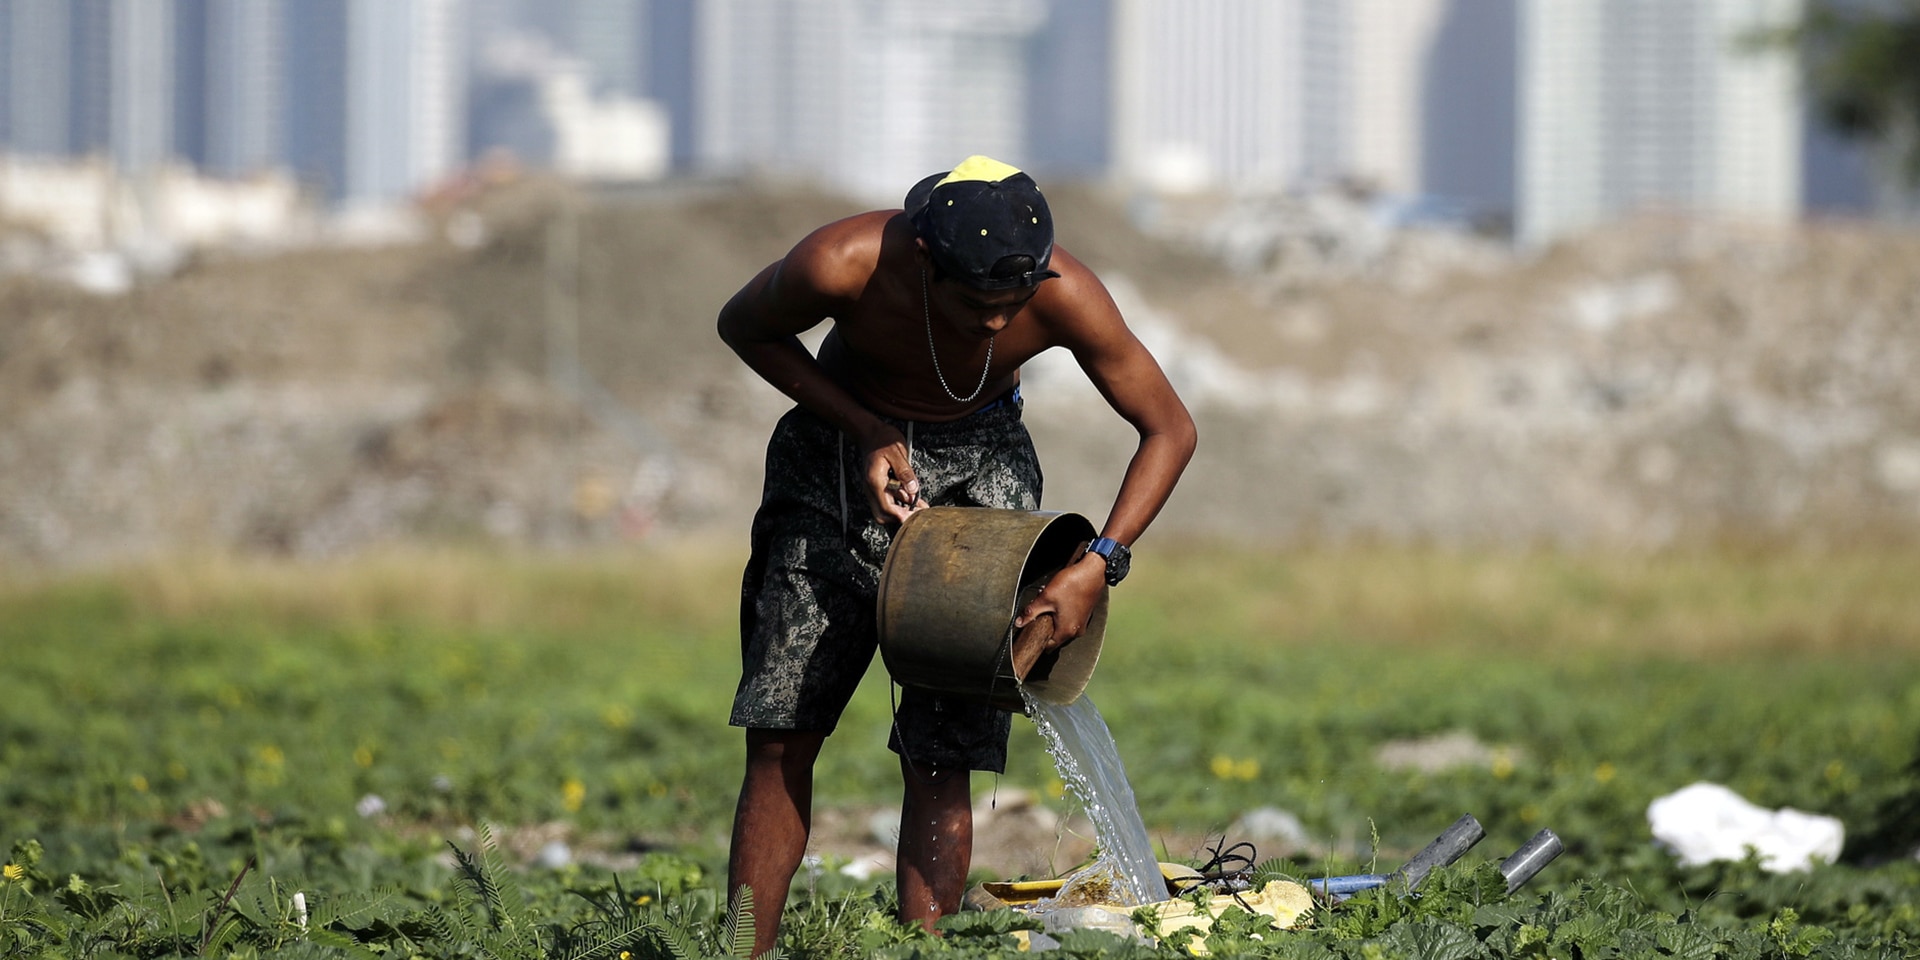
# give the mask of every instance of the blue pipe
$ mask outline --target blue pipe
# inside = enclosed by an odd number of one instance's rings
[[[1365,874],[1317,879],[1309,881],[1309,886],[1318,892],[1339,898],[1345,898],[1362,891],[1383,886],[1393,879],[1393,875]]]

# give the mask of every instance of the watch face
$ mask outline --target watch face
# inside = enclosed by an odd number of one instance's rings
[[[1130,568],[1130,549],[1124,545],[1116,544],[1107,558],[1106,579],[1109,586],[1115,586],[1127,576]]]

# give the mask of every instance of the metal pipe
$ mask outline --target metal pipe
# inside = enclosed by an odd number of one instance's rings
[[[1437,838],[1407,861],[1393,876],[1406,879],[1409,889],[1416,887],[1435,868],[1451,864],[1459,859],[1485,836],[1485,830],[1472,814],[1464,814]]]
[[[1414,855],[1398,870],[1391,874],[1368,874],[1323,878],[1309,881],[1308,886],[1339,901],[1362,891],[1383,886],[1395,881],[1405,881],[1410,889],[1416,886],[1435,868],[1451,864],[1459,859],[1485,836],[1485,830],[1474,815],[1464,814],[1438,837]]]
[[[1563,852],[1564,846],[1561,840],[1552,830],[1543,828],[1499,865],[1499,870],[1507,880],[1507,887],[1509,894],[1522,886],[1543,868]]]

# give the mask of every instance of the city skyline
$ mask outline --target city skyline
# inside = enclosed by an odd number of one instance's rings
[[[1781,217],[1865,208],[1864,163],[1805,118],[1788,57],[1734,60],[1725,37],[1797,16],[1800,0],[1579,0],[994,0],[954,8],[875,0],[0,0],[0,137],[9,153],[35,157],[105,156],[125,172],[177,161],[219,178],[285,170],[337,207],[405,201],[497,152],[590,178],[757,174],[801,179],[872,202],[892,202],[904,185],[969,153],[992,153],[1045,175],[1097,178],[1159,190],[1284,190],[1341,182],[1515,222],[1519,238],[1537,242],[1646,205]]]

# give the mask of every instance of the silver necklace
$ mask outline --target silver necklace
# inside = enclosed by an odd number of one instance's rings
[[[923,296],[923,316],[925,320],[929,348],[936,374],[943,389],[950,398],[957,402],[964,403],[970,402],[977,397],[984,387],[992,362],[994,339],[997,334],[989,337],[986,362],[975,390],[964,398],[955,394],[944,377],[934,344],[930,312],[930,301],[925,271],[923,267],[920,271]]]

